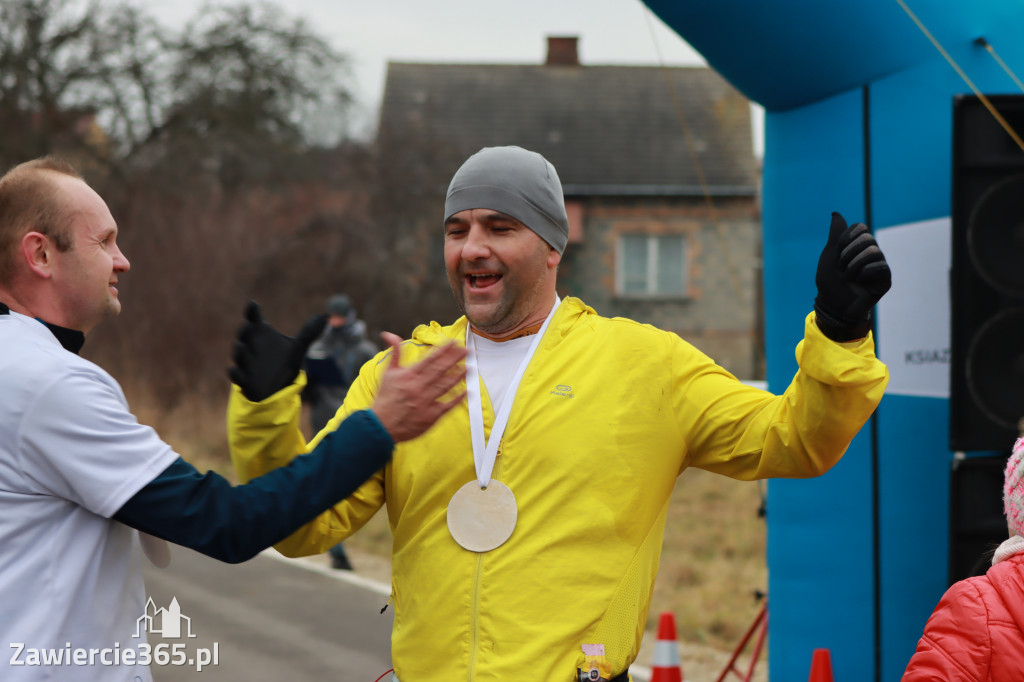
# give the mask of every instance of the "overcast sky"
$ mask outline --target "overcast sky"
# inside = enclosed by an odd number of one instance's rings
[[[290,0],[278,3],[288,14],[306,19],[317,34],[329,40],[335,48],[351,57],[358,95],[369,108],[379,104],[387,61],[478,63],[540,63],[545,57],[547,35],[578,35],[581,61],[586,64],[659,64],[659,49],[665,64],[676,65],[705,64],[702,58],[637,0],[430,0]],[[180,25],[202,6],[202,0],[144,0],[143,4],[162,20]]]
[[[314,30],[351,59],[356,96],[364,112],[362,125],[371,125],[377,114],[388,61],[443,63],[540,63],[545,59],[547,35],[578,36],[581,62],[588,65],[606,64],[692,66],[705,64],[703,58],[648,10],[640,0],[291,0],[276,2],[291,15],[305,18]],[[193,16],[204,0],[138,0],[161,20],[178,25]]]

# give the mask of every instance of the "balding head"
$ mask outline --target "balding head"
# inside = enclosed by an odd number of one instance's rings
[[[61,195],[57,178],[65,176],[81,180],[81,176],[73,166],[60,158],[48,156],[17,165],[0,178],[0,285],[9,283],[14,273],[21,238],[32,230],[47,236],[60,251],[67,251],[72,245],[69,221]]]

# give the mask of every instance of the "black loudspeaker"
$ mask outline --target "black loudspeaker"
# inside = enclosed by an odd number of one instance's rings
[[[954,459],[951,473],[950,510],[949,584],[968,577],[984,574],[990,566],[994,549],[1009,536],[1006,519],[1003,512],[1002,491],[1007,456],[979,456]]]
[[[953,108],[952,240],[951,307],[950,446],[953,451],[1007,450],[1019,434],[1019,423],[1024,415],[1024,152],[976,96],[956,96]],[[1008,95],[987,98],[1018,135],[1024,135],[1024,96]]]

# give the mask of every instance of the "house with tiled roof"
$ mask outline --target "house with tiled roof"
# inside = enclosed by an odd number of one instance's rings
[[[420,137],[452,159],[445,183],[463,159],[484,146],[516,145],[542,153],[556,167],[563,185],[572,232],[559,272],[559,294],[578,296],[604,316],[624,316],[678,333],[745,380],[761,378],[759,164],[754,154],[750,103],[713,70],[701,67],[590,66],[579,63],[576,38],[549,38],[545,64],[457,64],[389,63],[378,130],[380,140]]]

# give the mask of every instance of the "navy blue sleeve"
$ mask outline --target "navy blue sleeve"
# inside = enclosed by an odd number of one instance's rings
[[[350,495],[389,461],[394,445],[392,439],[372,412],[365,410],[351,414],[310,453],[296,457],[288,466],[274,470],[243,485],[234,486],[213,471],[202,475],[192,465],[180,458],[128,500],[114,516],[116,520],[141,531],[229,563],[246,561],[268,547],[284,539],[323,512]]]

